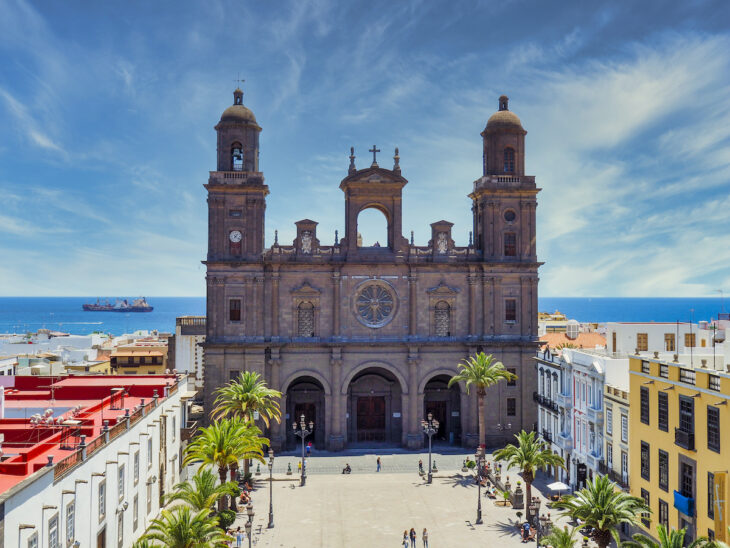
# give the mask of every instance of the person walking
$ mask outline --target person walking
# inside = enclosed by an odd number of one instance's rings
[[[409,535],[411,543],[411,548],[416,548],[417,536],[416,532],[414,528],[411,528]]]
[[[379,457],[377,457],[376,466],[377,466],[376,471],[379,472],[381,471],[381,458]]]
[[[408,531],[406,530],[404,530],[403,538],[402,542],[403,548],[409,548],[409,538]]]
[[[235,534],[236,542],[236,548],[242,548],[243,544],[243,536],[240,525],[236,530],[236,536]]]
[[[309,441],[306,447],[306,452],[308,458],[311,454],[311,449],[312,445]]]
[[[428,533],[426,528],[424,528],[422,534],[422,536],[423,548],[428,548]]]

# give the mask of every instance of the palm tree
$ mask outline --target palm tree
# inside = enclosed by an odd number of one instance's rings
[[[553,528],[549,534],[541,538],[540,544],[550,546],[553,548],[573,548],[578,540],[576,533],[577,529],[576,527],[569,529],[565,525],[563,529],[557,528]]]
[[[530,503],[532,499],[531,487],[534,480],[536,471],[552,466],[564,467],[564,461],[562,457],[554,453],[547,448],[543,440],[537,437],[535,432],[527,432],[523,430],[514,436],[519,441],[517,446],[510,444],[494,453],[495,460],[506,461],[507,467],[515,467],[520,469],[526,485],[527,518],[530,522]]]
[[[183,462],[186,465],[194,461],[202,461],[202,466],[217,466],[221,485],[226,484],[226,474],[229,468],[237,466],[239,460],[253,458],[264,463],[263,446],[268,445],[269,440],[261,435],[261,430],[250,422],[246,422],[240,418],[231,418],[217,421],[207,427],[202,427],[186,449],[186,456]],[[226,497],[222,497],[219,501],[219,511],[225,510]]]
[[[281,409],[278,401],[282,396],[281,392],[267,387],[265,382],[258,373],[250,371],[241,372],[239,377],[216,390],[215,406],[212,413],[213,419],[219,419],[230,416],[240,417],[247,421],[253,418],[254,412],[258,412],[260,417],[268,428],[271,419],[281,422]]]
[[[209,510],[216,505],[221,498],[227,495],[234,496],[238,493],[238,487],[234,482],[230,482],[220,485],[217,482],[218,480],[212,469],[200,467],[192,479],[192,483],[184,482],[175,485],[173,493],[167,496],[167,502],[180,501],[186,503],[196,512],[206,509]]]
[[[219,527],[217,518],[209,516],[207,509],[195,513],[189,506],[178,506],[171,510],[162,510],[160,517],[152,521],[148,530],[141,540],[154,542],[153,546],[163,546],[167,548],[224,548],[232,538],[224,533]]]
[[[626,523],[637,527],[641,513],[647,513],[652,512],[642,499],[617,490],[616,485],[606,476],[600,476],[589,482],[586,487],[575,494],[566,496],[561,500],[554,503],[554,507],[563,511],[563,515],[570,516],[573,520],[580,519],[586,526],[594,529],[593,538],[600,548],[607,548],[612,536],[620,544],[619,535],[617,529],[621,523]]]
[[[449,389],[455,383],[464,381],[467,396],[472,384],[477,387],[478,405],[479,447],[484,446],[486,437],[485,416],[485,403],[486,389],[502,380],[513,380],[518,377],[506,370],[501,362],[495,361],[492,355],[486,355],[482,351],[458,364],[460,371],[450,379],[448,385]]]
[[[684,542],[686,529],[674,530],[668,531],[664,524],[659,524],[656,529],[657,531],[659,542],[655,541],[649,537],[640,533],[633,535],[633,541],[628,541],[623,543],[623,547],[632,548],[682,548],[685,546]],[[707,547],[710,542],[707,538],[701,537],[688,544],[686,548]]]
[[[256,411],[268,429],[271,420],[281,423],[281,409],[278,401],[282,396],[281,392],[267,387],[260,374],[252,371],[243,371],[238,378],[233,380],[216,390],[215,406],[211,414],[214,419],[219,419],[230,416],[242,418],[247,421],[252,420]],[[247,458],[244,462],[244,471],[247,475],[249,471],[249,462]],[[231,466],[231,480],[235,480],[235,473],[237,466]]]

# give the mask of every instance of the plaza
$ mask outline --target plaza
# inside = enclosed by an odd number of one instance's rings
[[[360,455],[312,456],[309,461],[306,487],[299,487],[296,456],[284,456],[275,458],[273,492],[275,528],[267,529],[269,501],[268,468],[261,466],[261,476],[255,476],[253,542],[258,547],[301,548],[326,547],[400,547],[404,529],[415,528],[418,534],[418,547],[422,546],[421,533],[425,526],[429,531],[429,547],[477,546],[492,542],[505,546],[521,545],[516,510],[496,503],[482,494],[482,525],[476,525],[477,489],[471,472],[463,473],[461,467],[467,453],[434,453],[433,457],[439,468],[430,486],[417,472],[419,458],[427,467],[428,453],[391,453],[379,455],[369,453]],[[538,489],[544,491],[543,477],[539,476],[533,487],[533,496],[540,496],[542,501],[541,512],[549,511]],[[234,525],[244,527],[245,511],[240,514]],[[342,475],[342,469],[348,462],[352,468],[352,475]],[[520,479],[514,470],[505,473],[515,482]],[[383,471],[376,473],[376,460],[380,455]],[[286,471],[291,462],[293,474],[287,476]],[[561,527],[564,520],[556,520]]]

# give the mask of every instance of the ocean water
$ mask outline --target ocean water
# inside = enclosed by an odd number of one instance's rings
[[[155,309],[149,313],[88,312],[82,310],[82,304],[96,300],[88,297],[0,297],[0,333],[37,331],[40,327],[77,334],[87,334],[96,330],[116,335],[141,329],[174,332],[176,317],[184,315],[205,315],[205,297],[148,297],[148,301]],[[539,310],[547,312],[559,311],[582,322],[603,322],[614,321],[637,322],[662,322],[710,320],[725,308],[722,298],[583,298],[561,297],[544,297],[539,299]]]

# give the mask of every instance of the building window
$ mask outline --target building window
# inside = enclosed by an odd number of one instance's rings
[[[680,368],[680,373],[679,378],[680,382],[682,382],[693,385],[695,384],[696,378],[695,371],[688,369]]]
[[[236,322],[241,322],[241,299],[229,299],[229,321]]]
[[[650,515],[647,511],[641,514],[641,521],[644,527],[650,527],[651,522],[650,521]],[[647,490],[642,488],[641,491],[641,497],[646,505],[650,507],[650,495]]]
[[[680,485],[681,491],[682,496],[687,497],[693,497],[694,489],[694,472],[693,468],[690,464],[683,462],[681,465],[681,481]]]
[[[516,398],[507,398],[507,416],[516,416]]]
[[[152,488],[153,484],[148,478],[148,481],[146,485],[146,503],[147,515],[149,515],[152,511]]]
[[[123,548],[123,540],[124,536],[123,534],[124,516],[124,512],[119,512],[117,519],[117,530],[118,548]]]
[[[118,497],[120,501],[123,500],[125,493],[125,469],[124,465],[118,465]]]
[[[708,388],[711,390],[716,391],[720,391],[721,389],[720,378],[719,376],[710,374],[709,376],[708,374]]]
[[[134,484],[137,485],[139,480],[139,461],[140,463],[139,451],[134,452],[133,463],[133,472]]]
[[[707,488],[707,504],[708,518],[714,519],[714,507],[715,503],[714,498],[714,473],[708,471],[707,478],[708,483]]]
[[[641,362],[641,368],[643,373],[649,374],[651,373],[650,364],[649,362],[644,360],[644,361]]]
[[[621,441],[624,443],[628,443],[628,416],[622,413],[621,418]]]
[[[669,366],[666,364],[660,364],[660,377],[667,379],[669,378]]]
[[[446,337],[450,336],[450,311],[451,313],[450,305],[445,301],[440,301],[435,305],[434,316],[434,332],[435,336]]]
[[[171,440],[174,442],[176,439],[176,416],[173,416],[171,422],[172,426],[171,431]]]
[[[648,351],[648,333],[637,333],[637,349],[640,351]],[[642,371],[644,367],[644,362],[642,362]],[[646,362],[646,363],[648,367],[648,362]],[[649,371],[643,371],[648,372]]]
[[[242,216],[242,210],[240,209],[233,209],[229,210],[229,217],[236,218],[241,218]]]
[[[243,148],[241,144],[235,141],[231,146],[231,163],[233,171],[243,171],[244,163],[244,157]]]
[[[150,435],[148,439],[147,444],[147,459],[148,469],[152,467],[153,463],[153,443]]]
[[[668,414],[669,410],[668,405],[668,396],[666,392],[660,391],[658,395],[657,421],[659,429],[666,432],[668,431]]]
[[[628,483],[628,453],[622,450],[621,455],[621,473],[622,479],[624,483]]]
[[[517,256],[517,238],[516,233],[512,232],[508,232],[503,234],[504,252],[504,256],[509,257],[513,257]]]
[[[645,387],[640,387],[640,421],[645,424],[650,425],[650,413],[649,394],[649,390]]]
[[[133,523],[133,531],[136,532],[138,525],[139,503],[139,501],[138,494],[135,494],[133,500],[133,517],[132,515]]]
[[[640,462],[641,476],[643,479],[650,480],[650,447],[648,443],[641,441],[641,447]]]
[[[517,303],[516,299],[505,299],[505,321],[509,323],[515,323],[517,318]]]
[[[606,446],[606,456],[607,468],[610,470],[614,469],[613,468],[613,444],[609,442]]]
[[[664,336],[664,350],[667,351],[671,352],[675,351],[675,335],[672,333],[665,333]]]
[[[507,368],[507,371],[515,377],[507,381],[507,386],[512,386],[512,387],[516,386],[516,369],[514,368]]]
[[[613,418],[612,409],[607,407],[606,412],[606,432],[609,436],[613,434]]]
[[[692,399],[685,396],[680,396],[679,401],[679,426],[680,430],[686,433],[694,433],[694,403]]]
[[[719,407],[707,406],[707,439],[708,449],[720,453],[720,416]]]
[[[660,449],[658,452],[659,485],[659,487],[665,491],[668,491],[669,479],[669,456],[667,452]]]
[[[48,520],[48,548],[60,548],[59,527],[59,519],[58,514],[56,514]]]
[[[694,333],[686,333],[684,337],[685,342],[684,345],[686,347],[695,347],[696,339],[696,337]]]
[[[66,504],[66,541],[67,545],[71,545],[75,538],[75,502],[73,501]]]
[[[300,337],[314,337],[315,333],[314,326],[314,305],[310,302],[301,302],[297,308],[297,335]]]
[[[105,481],[101,481],[99,485],[98,492],[98,498],[99,520],[100,522],[105,519],[106,507],[106,500]]]
[[[661,525],[668,529],[669,525],[668,518],[669,507],[667,502],[660,499],[659,502],[659,511],[658,520]]]
[[[509,173],[513,173],[515,170],[515,153],[514,148],[508,147],[504,149],[504,172]]]

